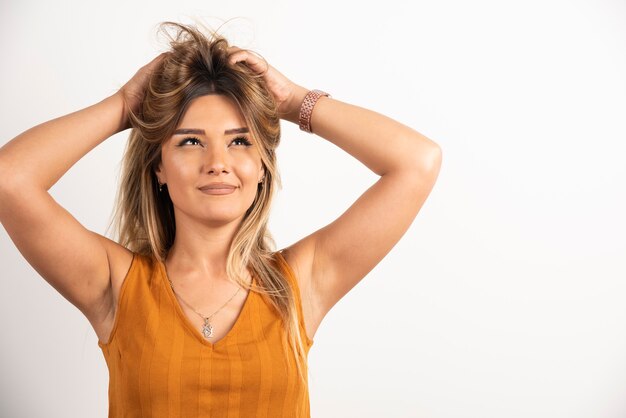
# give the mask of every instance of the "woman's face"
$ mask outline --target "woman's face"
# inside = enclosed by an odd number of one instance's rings
[[[156,172],[159,182],[167,184],[167,189],[174,206],[177,219],[182,216],[217,225],[233,221],[242,218],[255,199],[258,185],[264,174],[260,155],[255,138],[251,137],[242,114],[232,100],[222,95],[206,95],[196,98],[191,102],[173,136],[166,140],[161,147],[161,161]],[[228,194],[213,194],[200,189],[214,182],[228,183],[236,188]]]

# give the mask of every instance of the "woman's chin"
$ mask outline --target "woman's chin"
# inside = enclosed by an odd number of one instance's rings
[[[200,217],[200,221],[204,224],[213,226],[224,225],[232,223],[241,221],[245,214],[243,213],[212,213],[210,214],[205,214]]]

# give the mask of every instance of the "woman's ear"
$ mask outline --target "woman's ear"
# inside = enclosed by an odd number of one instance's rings
[[[166,180],[164,175],[162,171],[162,162],[159,162],[155,169],[154,170],[156,176],[159,183],[162,184],[166,183]]]

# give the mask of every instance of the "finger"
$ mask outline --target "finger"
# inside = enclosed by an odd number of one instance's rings
[[[251,54],[248,54],[248,51],[243,49],[235,49],[237,50],[233,50],[229,56],[229,60],[231,63],[235,63],[241,61],[248,61],[251,63],[253,63],[257,61]]]
[[[229,61],[231,64],[235,64],[238,62],[243,61],[247,64],[254,70],[261,73],[265,73],[269,69],[269,65],[266,60],[255,52],[247,50],[238,49],[232,53],[229,57]]]
[[[230,46],[228,47],[227,48],[227,52],[230,57],[233,53],[244,50],[236,46]]]

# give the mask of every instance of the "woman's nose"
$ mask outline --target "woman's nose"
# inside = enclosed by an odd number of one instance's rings
[[[213,173],[220,173],[225,170],[229,170],[228,154],[227,150],[222,143],[217,145],[214,145],[208,148],[206,154],[204,162],[205,166],[204,168],[204,172]]]

